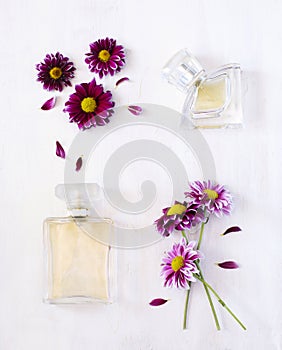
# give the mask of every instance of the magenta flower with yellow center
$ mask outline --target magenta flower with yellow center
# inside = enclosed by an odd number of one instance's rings
[[[217,184],[209,180],[207,181],[196,181],[190,184],[190,190],[185,193],[186,197],[191,198],[193,204],[203,205],[207,212],[211,214],[214,214],[219,217],[224,214],[230,214],[232,207],[232,198],[230,192],[222,185]]]
[[[194,241],[192,241],[187,244],[186,240],[183,237],[180,242],[174,244],[171,250],[167,252],[165,257],[163,258],[161,266],[162,266],[161,275],[164,279],[164,287],[175,287],[179,289],[189,289],[189,282],[196,282],[196,278],[192,275],[199,273],[198,269],[195,263],[196,260],[201,259],[201,255],[199,251],[193,250],[197,243]]]
[[[109,122],[109,118],[113,113],[111,109],[114,105],[114,101],[111,101],[112,95],[110,91],[104,91],[103,86],[96,84],[95,78],[89,83],[84,83],[75,86],[75,93],[70,95],[69,100],[65,103],[65,107],[64,112],[68,112],[70,117],[68,121],[77,123],[79,129],[86,129],[91,127],[102,126]]]
[[[64,86],[71,86],[71,80],[74,76],[74,72],[76,69],[73,64],[73,62],[70,62],[68,57],[64,57],[61,53],[57,52],[56,54],[47,54],[43,62],[36,65],[36,69],[39,71],[37,80],[43,84],[43,88],[50,91],[55,90],[62,91]]]
[[[90,52],[86,53],[87,59],[86,57],[85,61],[89,66],[90,72],[98,73],[100,78],[109,74],[112,76],[116,73],[120,71],[125,64],[125,55],[123,46],[119,45],[116,45],[116,40],[108,38],[100,39],[90,44]]]

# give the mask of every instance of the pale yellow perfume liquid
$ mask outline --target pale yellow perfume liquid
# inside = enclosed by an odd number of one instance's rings
[[[67,222],[50,222],[48,226],[49,235],[48,233],[50,251],[49,252],[49,276],[48,299],[52,300],[76,297],[84,297],[102,300],[106,301],[109,297],[108,263],[109,253],[109,247],[100,243],[85,233],[75,221]],[[109,228],[109,224],[101,222],[87,223],[89,229],[95,230],[108,235]]]
[[[226,77],[221,77],[214,80],[204,82],[200,85],[196,99],[193,108],[193,112],[196,112],[220,109],[224,106],[226,99]]]

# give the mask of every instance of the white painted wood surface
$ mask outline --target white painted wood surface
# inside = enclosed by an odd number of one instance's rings
[[[16,0],[1,3],[1,63],[0,67],[1,91],[0,146],[1,208],[0,269],[1,279],[0,350],[91,350],[140,350],[196,349],[207,350],[278,350],[282,348],[281,294],[282,290],[282,241],[280,229],[281,203],[281,163],[282,29],[281,25],[282,3],[276,0],[262,1],[181,0],[177,1],[84,0],[79,2],[74,0],[48,1]],[[117,104],[140,102],[156,103],[180,110],[185,97],[161,79],[160,72],[163,65],[177,50],[187,46],[208,69],[230,62],[241,62],[246,86],[244,96],[245,129],[241,130],[207,131],[203,133],[213,152],[219,181],[229,185],[236,196],[236,208],[232,217],[211,223],[210,233],[205,236],[203,246],[207,256],[203,265],[207,278],[246,324],[248,331],[242,331],[221,307],[216,305],[223,330],[216,332],[202,287],[198,283],[193,289],[189,313],[189,326],[187,331],[181,331],[184,293],[162,289],[158,266],[164,250],[170,247],[171,241],[167,240],[145,249],[119,252],[118,299],[114,305],[72,306],[50,306],[42,304],[42,221],[46,216],[64,215],[64,207],[53,195],[53,187],[63,180],[64,162],[54,156],[54,143],[57,138],[68,148],[77,132],[76,126],[68,124],[66,115],[60,111],[66,97],[73,89],[67,89],[60,99],[58,108],[46,113],[38,109],[51,94],[43,91],[36,79],[35,65],[47,53],[59,50],[72,59],[78,67],[75,82],[87,81],[92,77],[82,59],[89,43],[107,35],[115,38],[127,48],[128,62],[123,74],[131,78],[134,83],[121,86],[114,94]],[[228,258],[238,260],[242,267],[236,271],[221,271],[212,263]],[[223,238],[215,234],[230,224],[239,224],[244,232]],[[158,309],[148,308],[148,301],[159,296],[172,298],[171,302]],[[106,80],[111,85],[115,80]]]

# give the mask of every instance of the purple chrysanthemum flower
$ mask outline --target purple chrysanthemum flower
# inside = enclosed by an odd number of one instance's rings
[[[163,215],[158,219],[155,222],[157,230],[162,236],[167,237],[173,232],[173,231],[180,223],[184,214],[185,214],[187,208],[187,204],[186,202],[182,203],[175,201],[174,205],[170,207],[166,208],[163,209]]]
[[[197,225],[205,220],[204,210],[203,209],[201,205],[197,204],[190,204],[187,208],[182,218],[180,223],[174,228],[177,230],[183,230],[188,229],[188,230]]]
[[[194,248],[196,245],[196,241],[191,241],[188,245],[183,237],[180,242],[173,245],[172,250],[167,252],[165,257],[163,258],[161,266],[162,266],[161,275],[164,279],[164,287],[175,287],[179,289],[189,289],[189,282],[195,282],[196,280],[193,274],[199,272],[195,263],[196,260],[201,259],[201,255],[199,251],[195,251]]]
[[[207,212],[211,214],[214,214],[219,217],[223,214],[230,214],[232,207],[232,198],[230,192],[222,185],[217,184],[212,182],[209,180],[207,181],[196,181],[190,184],[190,191],[185,192],[186,197],[190,197],[192,199],[192,203],[202,205],[206,208]]]
[[[56,54],[47,54],[43,62],[36,65],[36,69],[39,71],[37,80],[43,84],[43,88],[50,91],[54,90],[61,91],[64,86],[72,86],[70,81],[74,76],[74,72],[76,69],[73,64],[73,62],[70,62],[68,57],[64,57],[61,53],[57,52]]]
[[[89,128],[93,126],[96,127],[97,125],[102,126],[109,122],[109,118],[112,114],[112,110],[109,110],[113,107],[115,102],[111,101],[112,95],[110,91],[104,92],[103,85],[97,85],[94,78],[90,83],[84,83],[75,86],[76,92],[69,96],[69,100],[65,103],[65,107],[64,112],[68,112],[70,117],[69,121],[74,122],[78,124],[79,129],[85,129]]]
[[[90,44],[90,53],[86,53],[87,59],[86,57],[85,62],[89,65],[90,72],[98,73],[100,78],[109,74],[112,76],[116,73],[120,71],[125,64],[125,55],[123,46],[119,45],[116,45],[116,40],[107,38],[103,39],[100,39]]]

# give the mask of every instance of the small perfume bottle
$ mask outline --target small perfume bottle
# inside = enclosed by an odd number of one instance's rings
[[[44,222],[44,240],[46,277],[46,293],[44,302],[57,304],[64,303],[82,303],[99,301],[106,302],[111,302],[113,294],[115,255],[109,244],[101,242],[110,242],[112,235],[112,220],[104,218],[96,218],[88,216],[88,209],[91,203],[89,198],[93,199],[99,195],[99,186],[95,184],[69,184],[65,185],[58,185],[55,190],[56,196],[61,199],[65,200],[71,216],[66,217],[57,217],[47,218]]]
[[[241,89],[241,72],[239,64],[230,64],[223,66],[209,74],[207,74],[197,59],[188,52],[187,49],[183,49],[173,56],[163,69],[163,75],[170,83],[174,85],[181,91],[187,94],[183,109],[183,114],[191,120],[191,127],[198,128],[224,128],[226,127],[237,128],[242,126]]]

